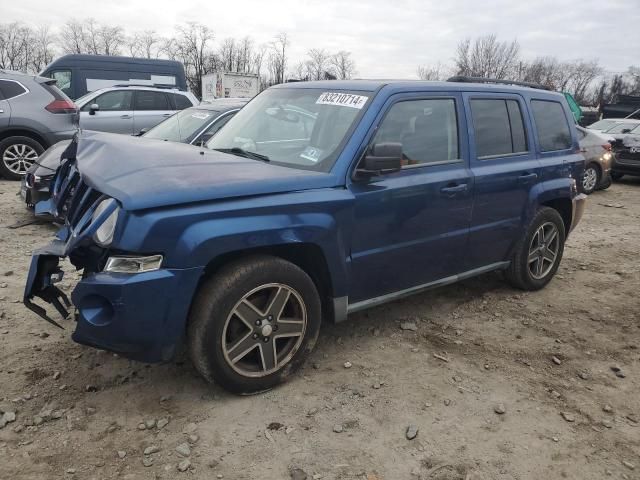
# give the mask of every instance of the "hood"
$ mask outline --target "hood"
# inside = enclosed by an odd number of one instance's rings
[[[289,192],[310,189],[333,187],[337,185],[337,177],[331,174],[285,167],[183,144],[123,135],[83,131],[78,135],[76,157],[77,166],[85,182],[99,191],[120,201],[125,209],[134,210],[229,198]]]
[[[61,162],[61,156],[71,141],[72,140],[63,140],[53,145],[40,155],[37,162],[30,167],[29,172],[40,177],[49,177],[53,175]]]

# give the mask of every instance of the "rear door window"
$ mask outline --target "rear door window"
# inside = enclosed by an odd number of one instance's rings
[[[25,88],[19,83],[7,80],[0,80],[0,90],[2,93],[2,97],[7,100],[18,96],[27,92],[26,88]]]
[[[479,159],[523,153],[527,151],[526,133],[519,101],[508,99],[473,99],[470,101],[475,135],[476,154]]]
[[[165,111],[172,110],[169,104],[168,99],[165,93],[161,92],[142,90],[135,91],[135,104],[134,109],[138,111]]]
[[[537,131],[538,141],[542,152],[556,151],[570,149],[572,146],[572,140],[568,122],[563,109],[561,103],[555,101],[539,100],[531,100],[531,106]]]

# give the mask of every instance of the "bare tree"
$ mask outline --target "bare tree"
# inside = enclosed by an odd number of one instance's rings
[[[306,62],[309,76],[311,80],[320,80],[324,79],[330,68],[330,56],[325,49],[312,49],[307,52],[308,60]]]
[[[341,50],[330,57],[329,62],[335,76],[339,79],[350,79],[356,72],[356,66],[355,62],[351,57],[351,52]]]
[[[270,84],[284,83],[287,61],[287,55],[289,44],[289,39],[287,33],[280,33],[275,36],[274,40],[270,45],[270,52],[267,59],[269,73],[271,76]]]
[[[494,34],[476,38],[475,40],[467,39],[458,44],[455,62],[457,73],[459,75],[489,78],[504,79],[516,76],[519,62],[519,44],[516,39],[511,42],[499,42]]]
[[[290,76],[297,80],[306,81],[310,79],[309,74],[308,63],[303,61],[299,61],[294,67]]]
[[[55,46],[56,37],[50,33],[50,29],[48,25],[40,25],[33,32],[33,42],[31,48],[32,56],[31,54],[30,64],[26,69],[26,71],[39,72],[43,70],[45,66],[53,61],[55,54],[54,44]]]
[[[213,32],[205,25],[194,22],[190,22],[184,25],[180,25],[176,27],[177,36],[165,45],[165,51],[170,58],[177,59],[183,63],[187,75],[187,79],[190,88],[196,96],[201,97],[201,93],[202,76],[210,71],[207,67],[216,63],[211,61],[214,56],[210,48],[210,44],[214,38]]]
[[[29,28],[19,22],[15,22],[0,26],[0,68],[19,71],[27,71],[29,50],[31,41],[31,32]]]
[[[441,81],[445,80],[449,76],[445,68],[440,62],[435,65],[426,65],[418,66],[416,73],[419,79],[423,80],[434,81]]]
[[[84,49],[88,54],[99,55],[101,52],[101,40],[100,25],[92,18],[88,18],[82,22],[81,26],[83,34],[84,45]]]
[[[98,36],[100,48],[99,54],[110,55],[119,55],[121,52],[121,48],[125,41],[124,30],[119,26],[114,26],[102,25],[99,29]]]
[[[65,53],[78,54],[87,53],[85,45],[86,45],[85,34],[84,28],[82,23],[75,19],[71,19],[62,26],[58,39],[61,48]]]
[[[145,30],[147,31],[137,33],[127,40],[129,54],[133,57],[146,58],[150,59],[159,57],[162,48],[163,40],[154,30]]]

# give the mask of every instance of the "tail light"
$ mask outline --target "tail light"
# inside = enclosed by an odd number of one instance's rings
[[[58,114],[63,114],[76,113],[76,106],[72,101],[64,99],[57,99],[46,105],[45,109],[51,113]]]

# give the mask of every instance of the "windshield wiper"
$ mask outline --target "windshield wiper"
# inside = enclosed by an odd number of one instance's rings
[[[264,155],[254,152],[248,151],[238,147],[231,148],[225,148],[213,149],[223,153],[230,153],[239,156],[252,159],[260,160],[265,162],[269,162],[270,160],[268,156]]]

